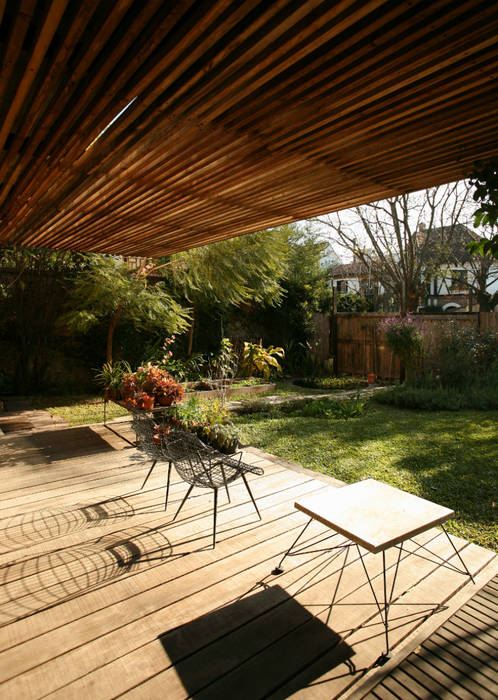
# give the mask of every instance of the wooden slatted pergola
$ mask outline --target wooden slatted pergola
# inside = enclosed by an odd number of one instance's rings
[[[144,256],[163,254],[464,177],[474,161],[498,152],[498,32],[496,4],[487,0],[389,2],[384,0],[92,0],[0,0],[0,243],[43,246]]]

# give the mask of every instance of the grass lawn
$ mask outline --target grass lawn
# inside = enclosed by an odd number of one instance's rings
[[[241,430],[244,442],[349,483],[371,477],[451,508],[457,515],[447,524],[450,532],[488,548],[498,550],[498,527],[496,519],[496,489],[498,470],[498,411],[425,412],[382,406],[370,402],[363,417],[347,420],[301,417],[295,414],[286,415],[277,411],[272,414],[251,414],[234,417],[234,421]]]
[[[34,408],[39,409],[46,410],[53,414],[61,417],[71,426],[102,422],[104,405],[102,397],[93,395],[83,395],[79,396],[35,396],[30,398],[31,403]],[[122,416],[129,415],[125,409],[118,405],[112,402],[108,402],[107,407],[107,419],[116,418]]]

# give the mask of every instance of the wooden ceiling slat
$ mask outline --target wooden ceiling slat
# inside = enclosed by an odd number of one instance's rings
[[[7,0],[2,20],[0,0],[0,59],[2,63],[0,91],[0,241],[138,255],[159,255],[406,191],[462,178],[477,158],[498,152],[497,124],[498,18],[492,4],[477,0],[394,3],[386,1],[264,0],[214,0],[89,2],[74,4],[64,0]],[[133,97],[133,105],[96,141],[97,136]]]
[[[406,52],[402,59],[398,58],[394,65],[390,65],[386,55],[380,62],[376,60],[370,71],[364,69],[362,64],[355,65],[355,73],[350,75],[348,80],[344,81],[342,72],[337,73],[336,78],[328,80],[328,90],[333,97],[332,103],[327,100],[327,95],[321,94],[315,97],[320,100],[320,111],[325,119],[328,105],[335,119],[345,119],[350,113],[358,114],[363,107],[368,107],[371,103],[391,94],[398,94],[404,89],[408,90],[423,77],[430,81],[435,73],[448,70],[449,66],[443,64],[440,56],[443,51],[451,61],[456,61],[453,51],[457,48],[453,43],[450,47],[439,48],[437,41],[434,46],[434,53],[421,55],[420,46],[416,43],[410,52]],[[482,33],[478,27],[472,37],[467,34],[463,39],[464,49],[468,56],[478,53],[481,48],[476,43],[481,37]],[[316,114],[311,106],[307,109],[301,108],[292,116],[302,124],[309,122],[316,122]],[[277,128],[282,120],[276,115],[263,133],[271,138],[271,131]],[[302,130],[292,133],[290,141],[301,138]],[[274,147],[283,147],[286,141],[284,130],[282,139],[276,143]],[[493,43],[493,39],[489,38],[486,40]],[[388,50],[392,53],[394,49],[392,47]]]
[[[46,51],[55,32],[66,7],[68,0],[53,0],[32,52],[29,62],[25,69],[12,102],[0,128],[0,149],[2,149],[19,110],[26,96],[40,66]]]

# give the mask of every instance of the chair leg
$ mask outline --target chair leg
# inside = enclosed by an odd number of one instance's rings
[[[261,515],[258,508],[255,500],[251,491],[246,477],[244,473],[242,471],[241,475],[254,506],[258,515],[260,520],[262,519]]]
[[[180,505],[172,521],[176,520],[176,519],[180,512],[183,506],[194,487],[193,483],[189,488]]]
[[[165,498],[165,504],[164,508],[166,512],[168,501],[169,492],[170,484],[170,479],[172,466],[172,462],[169,462],[168,471],[167,482]]]
[[[227,496],[228,502],[231,503],[231,500],[229,492],[228,485],[226,480],[225,471],[222,463],[221,465],[220,465],[223,477],[225,488]]]
[[[216,534],[217,512],[218,488],[214,488],[214,507],[213,528],[213,549],[215,548],[216,538]]]
[[[141,487],[142,490],[145,486],[157,462],[157,460],[154,460],[146,477]]]

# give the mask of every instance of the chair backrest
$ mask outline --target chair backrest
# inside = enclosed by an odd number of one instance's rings
[[[132,426],[136,435],[137,448],[145,453],[152,458],[157,460],[162,459],[160,447],[155,438],[156,438],[154,430],[155,427],[155,423],[153,419],[145,413],[136,411],[132,411]]]

